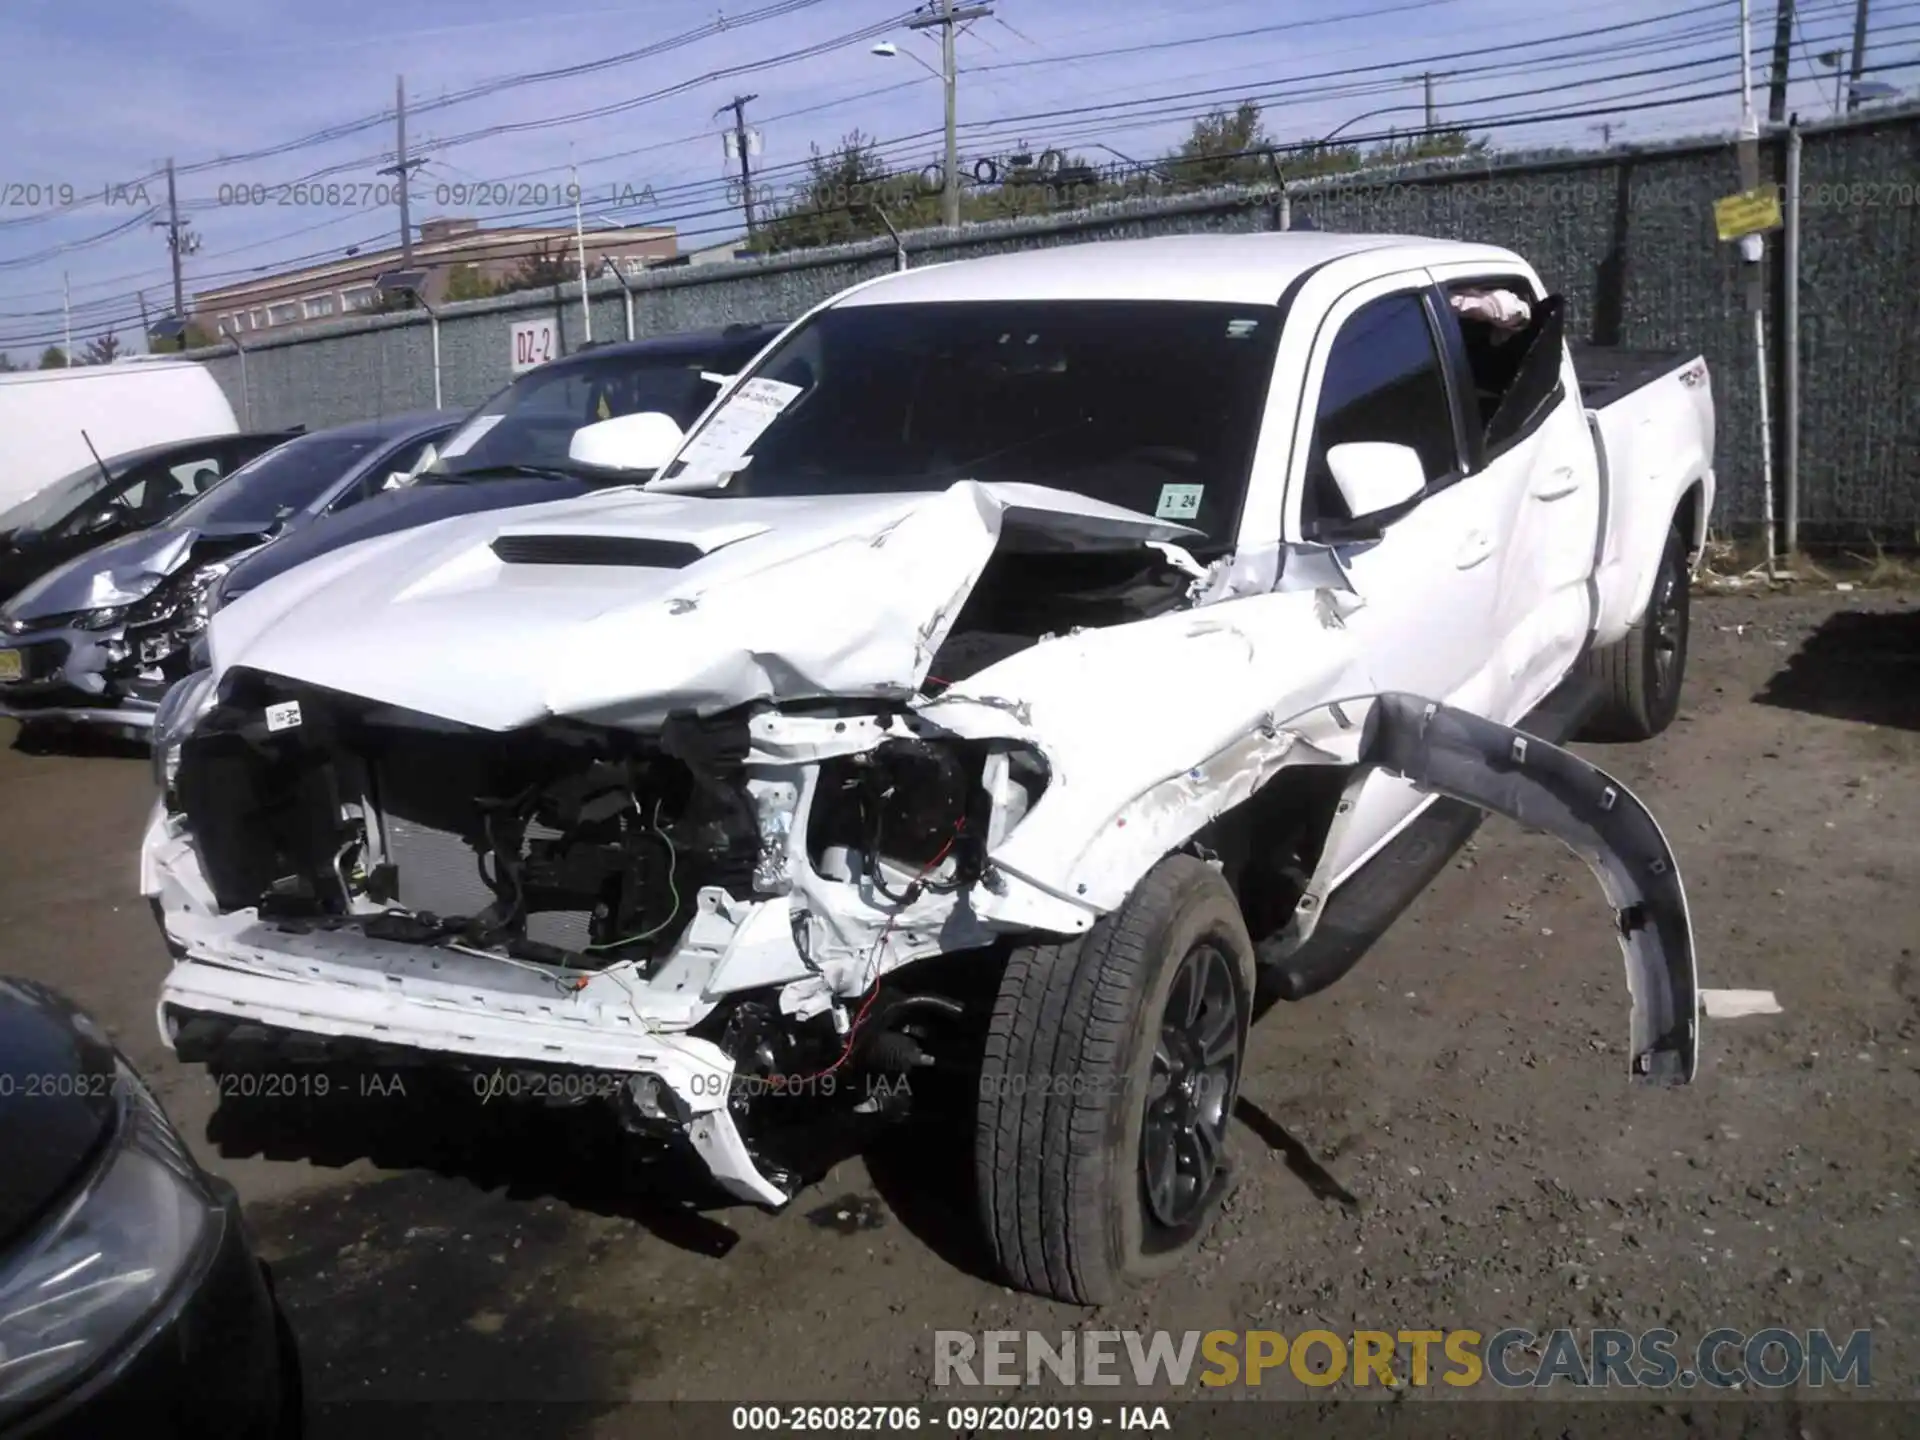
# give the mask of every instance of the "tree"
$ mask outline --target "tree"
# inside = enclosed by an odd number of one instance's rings
[[[63,350],[56,346],[48,346],[43,352],[39,361],[38,368],[44,370],[62,368],[67,368],[69,363],[68,358]]]
[[[1266,130],[1259,105],[1249,100],[1241,102],[1233,111],[1218,109],[1195,121],[1189,137],[1165,159],[1162,167],[1175,189],[1192,189],[1265,182],[1273,178],[1271,167],[1264,154],[1274,143]]]
[[[1485,154],[1491,145],[1487,137],[1475,137],[1463,129],[1436,130],[1429,134],[1408,136],[1405,140],[1389,140],[1376,146],[1367,154],[1368,164],[1409,163],[1421,160]]]
[[[118,357],[121,351],[121,343],[116,332],[110,330],[94,338],[88,345],[81,363],[89,365],[102,365],[109,364]]]
[[[23,368],[12,357],[10,353],[0,350],[0,373],[14,372]]]
[[[813,145],[805,176],[793,184],[787,204],[768,217],[751,239],[752,249],[765,252],[838,244],[888,233],[881,209],[900,231],[932,223],[937,212],[938,194],[928,189],[917,174],[891,172],[879,155],[873,140],[858,130],[848,133],[833,151],[825,153]]]
[[[485,298],[496,293],[496,287],[486,280],[477,265],[469,263],[454,266],[449,275],[444,298],[448,301],[459,301]]]
[[[497,288],[496,293],[503,294],[536,289],[552,289],[566,282],[572,272],[565,257],[565,242],[555,242],[540,248],[522,257]]]

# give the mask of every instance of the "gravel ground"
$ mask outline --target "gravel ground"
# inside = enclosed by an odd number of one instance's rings
[[[1892,592],[1698,599],[1686,713],[1657,743],[1588,752],[1647,799],[1668,830],[1688,882],[1705,985],[1774,990],[1784,1014],[1707,1023],[1698,1083],[1680,1091],[1643,1091],[1626,1083],[1627,995],[1602,896],[1583,865],[1551,841],[1494,820],[1348,979],[1324,996],[1273,1011],[1255,1033],[1234,1142],[1240,1182],[1205,1250],[1181,1271],[1091,1314],[1012,1294],[979,1276],[965,1133],[932,1125],[842,1165],[779,1216],[717,1204],[638,1155],[595,1117],[433,1097],[418,1080],[390,1093],[287,1099],[221,1095],[159,1045],[151,1010],[165,955],[133,877],[133,855],[150,788],[142,757],[0,752],[0,790],[13,821],[0,836],[0,923],[9,969],[59,985],[102,1019],[152,1080],[208,1165],[238,1185],[299,1335],[314,1399],[581,1400],[517,1434],[629,1433],[604,1402],[658,1398],[817,1400],[931,1399],[934,1329],[1357,1328],[1667,1325],[1689,1340],[1716,1326],[1872,1329],[1877,1394],[1920,1396],[1916,1103],[1920,1096],[1920,604]]]

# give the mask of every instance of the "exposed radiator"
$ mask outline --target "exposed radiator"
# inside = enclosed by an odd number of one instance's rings
[[[384,820],[389,856],[397,871],[398,900],[410,910],[432,912],[443,917],[465,917],[484,911],[496,898],[481,878],[477,854],[457,832],[434,829],[390,814]],[[580,951],[590,943],[589,911],[536,911],[527,920],[527,937],[537,942]],[[557,832],[531,825],[527,832],[529,838],[557,838]]]

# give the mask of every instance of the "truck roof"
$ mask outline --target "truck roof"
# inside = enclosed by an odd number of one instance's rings
[[[843,305],[883,305],[922,302],[1050,299],[1177,300],[1272,304],[1296,278],[1323,263],[1366,252],[1377,253],[1383,270],[1467,260],[1512,264],[1518,257],[1497,247],[1421,237],[1300,231],[1239,234],[1193,234],[1069,245],[1009,253],[909,270],[869,283],[836,303]]]

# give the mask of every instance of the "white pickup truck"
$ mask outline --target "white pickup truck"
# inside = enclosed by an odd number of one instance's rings
[[[1023,252],[892,275],[849,289],[790,327],[722,390],[686,435],[659,414],[614,415],[573,433],[572,462],[659,472],[631,490],[451,520],[327,554],[245,595],[213,619],[211,664],[170,693],[155,728],[156,803],[141,872],[175,957],[158,1002],[163,1033],[182,1059],[216,1066],[392,1058],[468,1071],[489,1092],[610,1100],[631,1129],[685,1143],[732,1194],[781,1206],[849,1127],[883,1122],[958,1079],[973,1113],[981,1220],[1009,1284],[1083,1303],[1179,1258],[1205,1229],[1229,1180],[1223,1151],[1252,1020],[1269,998],[1302,999],[1342,976],[1489,811],[1556,835],[1588,860],[1609,894],[1627,963],[1633,1079],[1680,1084],[1696,1069],[1696,969],[1685,893],[1660,828],[1628,790],[1554,742],[1653,736],[1675,716],[1686,655],[1689,573],[1713,499],[1711,395],[1699,357],[1571,353],[1558,300],[1516,254],[1478,244],[1314,233],[1164,238]]]

